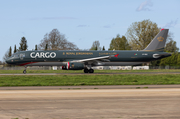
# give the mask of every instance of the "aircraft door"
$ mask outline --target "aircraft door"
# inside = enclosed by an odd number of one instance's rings
[[[20,58],[22,61],[25,56],[25,54],[23,53],[20,54]]]

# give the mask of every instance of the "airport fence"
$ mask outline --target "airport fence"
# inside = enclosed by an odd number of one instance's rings
[[[149,69],[180,69],[180,66],[149,66]]]
[[[97,67],[93,67],[93,69],[100,70],[141,70],[156,69],[180,69],[180,66],[133,66],[135,67],[129,66],[99,66]],[[31,66],[27,67],[27,70],[55,70],[53,69],[58,70],[62,70],[62,67],[58,66],[54,68],[55,67],[47,66],[40,66],[42,67],[34,66],[29,67]],[[24,70],[24,67],[0,67],[0,70]]]
[[[26,68],[24,67],[4,67],[0,68],[0,70],[24,70]],[[27,67],[27,70],[51,70],[51,67]]]

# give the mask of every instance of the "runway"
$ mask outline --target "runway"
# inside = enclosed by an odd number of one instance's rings
[[[16,73],[17,74],[0,74],[0,76],[16,75],[18,76],[25,75],[116,75],[125,74],[123,75],[130,74],[134,74],[138,75],[145,74],[180,74],[180,72],[122,72],[120,73],[32,73],[22,74],[24,73],[20,74]]]
[[[167,88],[165,89],[170,88],[180,88],[180,85],[176,84],[178,85],[101,85],[85,86],[27,86],[11,87],[0,87],[0,90],[74,90],[79,89],[77,90],[86,89],[160,89]]]
[[[63,90],[4,90],[0,90],[0,119],[10,119],[14,118],[23,119],[120,119],[150,119],[154,118],[163,119],[180,119],[180,109],[179,111],[180,104],[180,88],[162,88],[158,89],[85,89]]]

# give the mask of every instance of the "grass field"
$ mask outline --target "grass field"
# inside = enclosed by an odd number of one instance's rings
[[[151,84],[155,85],[162,84],[180,84],[180,74],[164,74],[158,75],[146,74],[138,75],[132,74],[124,75],[115,74],[117,75],[105,75],[101,74],[103,75],[65,75],[37,76],[21,75],[23,76],[0,76],[0,86],[69,86],[88,85],[144,85]]]
[[[161,70],[157,69],[159,70],[95,70],[95,72],[92,76],[91,74],[83,74],[83,70],[74,70],[76,71],[70,70],[55,70],[57,71],[49,70],[28,70],[27,73],[60,73],[57,75],[46,75],[42,76],[36,75],[37,76],[30,75],[12,76],[14,75],[8,76],[0,76],[0,86],[63,86],[92,85],[146,85],[150,84],[154,85],[163,84],[180,84],[180,74],[139,74],[141,75],[133,74],[111,74],[107,75],[102,73],[119,73],[142,72],[180,72],[180,70],[174,70],[176,69],[169,70],[165,70],[165,69]],[[22,70],[0,70],[0,74],[11,74],[22,73]],[[62,73],[75,73],[70,75],[61,74]],[[97,75],[93,75],[100,72],[101,74]],[[77,75],[76,73],[82,73],[81,75]]]

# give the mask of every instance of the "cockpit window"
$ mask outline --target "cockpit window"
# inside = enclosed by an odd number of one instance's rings
[[[21,56],[18,54],[14,54],[10,57],[13,58],[19,58]]]
[[[19,54],[15,54],[14,56],[15,58],[19,58]]]

